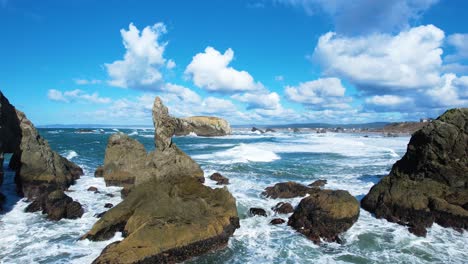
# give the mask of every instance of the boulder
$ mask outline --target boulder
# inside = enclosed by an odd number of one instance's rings
[[[210,179],[217,182],[217,185],[225,185],[229,184],[229,179],[225,177],[219,173],[215,172],[217,173],[213,173],[210,177]]]
[[[18,193],[32,201],[37,201],[42,204],[45,197],[56,191],[61,191],[65,190],[79,178],[84,173],[80,167],[53,151],[46,140],[41,137],[31,121],[27,119],[26,115],[12,106],[4,95],[0,91],[0,157],[5,153],[13,153],[9,165],[16,173],[15,177]]]
[[[311,187],[320,188],[325,186],[327,184],[327,180],[326,180],[320,179],[322,180],[317,180],[307,186]]]
[[[249,214],[252,216],[256,216],[256,215],[260,216],[267,217],[267,214],[265,210],[261,208],[250,208],[249,210]]]
[[[284,219],[278,218],[274,218],[276,219],[272,219],[270,222],[271,225],[278,225],[282,224],[286,222]]]
[[[94,173],[95,178],[96,177],[103,177],[104,175],[104,167],[102,166],[98,166]]]
[[[262,130],[255,127],[252,127],[251,132],[257,132],[257,131],[261,133],[262,134],[266,132]]]
[[[94,226],[83,238],[98,241],[112,238],[115,232],[122,231],[125,235],[124,240],[110,244],[93,263],[170,263],[181,262],[191,258],[226,246],[229,238],[239,226],[235,198],[224,188],[212,189],[202,184],[193,177],[177,177],[169,179],[153,179],[145,184],[136,186],[125,200],[105,213]]]
[[[280,198],[288,198],[301,197],[306,195],[306,194],[312,189],[304,185],[294,182],[289,181],[291,182],[286,182],[278,183],[271,187],[267,187],[263,193],[261,194],[266,196],[267,197],[275,199]]]
[[[342,243],[338,235],[347,230],[357,221],[359,214],[359,202],[349,192],[341,190],[329,190],[313,189],[309,196],[301,200],[301,201],[288,221],[288,225],[304,235],[315,243],[320,243],[321,239],[330,242],[335,242]]]
[[[55,190],[43,196],[39,199],[34,200],[25,210],[28,212],[34,212],[42,210],[42,214],[47,214],[48,219],[57,221],[63,218],[74,219],[81,217],[83,215],[84,211],[80,203],[73,201],[73,199],[65,194],[62,190]]]
[[[167,108],[157,96],[153,108],[153,121],[155,128],[155,144],[156,150],[149,153],[147,153],[143,145],[136,140],[123,133],[118,133],[111,136],[108,141],[103,169],[103,175],[107,185],[120,186],[124,187],[123,196],[133,188],[133,186],[141,184],[156,178],[168,178],[185,176],[197,178],[200,182],[204,182],[204,175],[199,165],[174,144],[172,142],[172,136],[174,135],[177,125],[177,119],[170,116]]]
[[[190,133],[194,133],[199,136],[209,137],[216,136],[223,136],[231,134],[232,132],[229,122],[224,119],[218,117],[202,116],[192,116],[194,117],[181,118],[177,118],[177,123],[175,133],[176,136],[189,135]]]
[[[88,188],[87,191],[94,192],[98,192],[98,188],[93,186],[92,186]]]
[[[461,230],[468,228],[468,108],[448,110],[436,120],[429,123],[412,135],[405,155],[393,165],[391,172],[378,183],[372,187],[368,194],[362,199],[361,204],[364,209],[375,214],[376,218],[384,218],[390,221],[409,226],[412,233],[424,236],[427,228],[435,222],[444,227],[450,227]]]
[[[271,209],[276,213],[281,214],[288,214],[294,212],[294,208],[293,207],[290,203],[285,202],[281,202],[277,204]]]

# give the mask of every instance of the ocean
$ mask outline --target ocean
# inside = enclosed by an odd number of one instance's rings
[[[265,199],[261,194],[265,188],[279,182],[292,181],[309,184],[318,179],[327,179],[326,188],[347,190],[359,200],[368,192],[371,187],[390,171],[391,167],[405,152],[409,137],[390,138],[370,134],[368,138],[360,134],[332,133],[327,134],[280,132],[260,134],[238,129],[231,136],[207,138],[194,135],[174,138],[174,142],[201,165],[205,173],[206,180],[205,184],[214,188],[221,188],[207,178],[214,172],[219,172],[230,179],[230,183],[227,187],[236,199],[241,226],[230,240],[226,249],[191,260],[186,263],[401,263],[466,263],[468,259],[468,234],[440,227],[436,224],[428,230],[427,237],[423,238],[410,234],[405,227],[375,218],[369,213],[361,209],[359,220],[342,237],[344,244],[328,243],[316,245],[284,224],[276,226],[268,224],[273,218],[280,217],[287,220],[285,215],[275,216],[270,208],[282,200],[297,205],[301,199]],[[123,239],[119,232],[110,241],[97,242],[77,239],[90,229],[97,220],[96,214],[105,211],[104,203],[118,204],[121,200],[119,187],[106,187],[103,179],[94,177],[94,170],[103,162],[108,136],[120,130],[143,143],[149,152],[153,147],[154,129],[96,129],[89,133],[76,133],[76,129],[55,129],[39,129],[41,135],[46,138],[53,149],[82,167],[85,173],[70,190],[67,194],[84,205],[85,213],[82,218],[75,220],[64,219],[57,222],[48,221],[39,213],[25,213],[24,209],[29,203],[16,195],[13,174],[6,166],[8,159],[3,166],[6,171],[5,181],[1,189],[8,199],[4,211],[0,213],[0,263],[91,263],[108,243]],[[267,210],[268,217],[248,217],[248,210],[252,207],[260,207]],[[87,192],[90,186],[98,187],[100,193]]]

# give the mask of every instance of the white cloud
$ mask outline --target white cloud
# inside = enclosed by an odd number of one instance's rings
[[[195,85],[206,90],[211,91],[229,93],[259,90],[264,86],[260,82],[255,82],[253,77],[246,71],[240,71],[228,66],[232,61],[234,57],[234,51],[229,48],[223,54],[211,47],[207,47],[203,53],[199,53],[194,56],[191,62],[186,68],[185,73],[187,76],[191,77]]]
[[[467,84],[468,78],[466,77],[457,78],[455,74],[446,74],[442,76],[442,84],[439,86],[428,90],[426,93],[432,101],[432,107],[449,107],[464,106],[468,105],[467,90],[468,89]]]
[[[410,23],[419,19],[425,11],[438,2],[438,0],[398,0],[386,1],[364,0],[273,0],[274,2],[304,9],[308,15],[313,15],[321,11],[331,16],[335,25],[335,29],[338,33],[353,34],[384,32],[395,32],[409,27]]]
[[[170,59],[167,61],[166,68],[168,69],[172,69],[176,67],[176,64],[174,60]]]
[[[442,51],[441,47],[444,37],[444,32],[433,25],[416,27],[402,32],[395,36],[387,34],[375,34],[365,37],[346,37],[330,32],[320,37],[318,44],[314,52],[314,59],[321,64],[326,75],[334,75],[346,78],[363,90],[381,90],[392,91],[408,89],[417,89],[437,85],[440,80],[441,59]]]
[[[167,43],[160,43],[159,38],[166,33],[166,26],[162,23],[158,23],[152,26],[147,26],[141,31],[131,23],[128,30],[122,29],[121,33],[126,51],[123,60],[118,60],[109,64],[105,64],[110,80],[108,81],[109,85],[123,88],[150,89],[158,90],[163,82],[163,77],[160,69],[166,64],[163,54]],[[175,63],[169,63],[168,66],[175,66]]]
[[[351,98],[345,96],[345,88],[342,84],[340,79],[336,78],[324,78],[302,83],[297,86],[286,86],[285,90],[285,94],[289,100],[309,106],[321,108],[348,108]]]
[[[100,97],[98,93],[96,92],[92,94],[88,94],[81,90],[77,89],[63,92],[55,89],[50,89],[48,92],[48,98],[53,101],[70,102],[78,102],[91,103],[106,104],[111,102],[111,99],[109,98],[104,97]]]
[[[468,59],[468,34],[460,34],[456,33],[458,34],[453,34],[448,36],[447,39],[447,43],[456,48],[456,52],[457,53],[446,56],[445,59],[446,61],[451,62],[463,59]]]
[[[280,96],[275,92],[263,91],[259,93],[251,93],[237,94],[232,96],[232,98],[237,100],[241,102],[247,103],[247,109],[270,109],[268,110],[276,109],[280,107]]]
[[[369,98],[366,98],[365,102],[369,104],[380,106],[400,106],[398,105],[406,104],[412,102],[412,99],[407,97],[403,97],[394,95],[377,95]]]
[[[90,85],[101,84],[102,82],[101,80],[95,79],[89,79],[91,80],[85,79],[74,79],[75,84],[80,85]]]

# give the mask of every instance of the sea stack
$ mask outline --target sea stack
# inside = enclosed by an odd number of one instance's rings
[[[409,226],[409,230],[418,236],[425,236],[427,227],[431,227],[434,222],[444,227],[451,227],[459,230],[468,229],[468,108],[449,110],[434,121],[413,134],[408,145],[407,151],[403,158],[395,163],[389,175],[385,177],[371,189],[369,193],[362,199],[361,204],[364,209],[375,214],[376,218],[384,218],[390,221]]]
[[[50,203],[47,202],[50,197],[51,193],[62,193],[84,173],[81,168],[72,162],[61,156],[52,150],[46,140],[41,137],[31,121],[27,119],[26,115],[11,105],[6,97],[0,91],[0,160],[3,164],[3,153],[9,153],[13,154],[11,159],[9,165],[16,173],[15,180],[17,186],[17,190],[20,195],[24,196],[35,203],[35,209],[42,210],[45,214],[51,212]],[[60,205],[65,212],[67,206],[71,206],[74,211],[77,206],[77,202],[73,202],[69,197],[64,194],[63,198],[68,197]],[[67,217],[66,213],[57,215],[50,219],[58,220],[63,217]],[[74,213],[70,218],[76,218],[77,214]]]
[[[210,189],[201,182],[200,177],[203,173],[197,164],[184,153],[173,143],[171,138],[175,132],[175,119],[171,117],[160,99],[156,97],[153,108],[153,119],[155,127],[155,136],[156,152],[148,154],[145,167],[134,170],[135,182],[130,193],[123,202],[110,209],[93,227],[83,238],[100,241],[111,238],[115,232],[122,231],[125,237],[122,241],[112,243],[105,248],[101,254],[93,263],[171,263],[180,262],[225,247],[230,237],[239,226],[239,219],[237,214],[236,201],[226,188]],[[140,171],[145,172],[145,176],[140,178]]]

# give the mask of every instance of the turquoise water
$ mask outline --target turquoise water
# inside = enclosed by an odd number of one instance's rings
[[[204,168],[206,178],[214,172],[219,172],[228,177],[231,183],[228,188],[236,199],[242,227],[236,231],[227,249],[192,260],[187,263],[389,263],[465,263],[468,258],[468,236],[436,225],[430,229],[426,238],[419,238],[410,234],[404,227],[374,218],[363,209],[357,223],[342,236],[344,244],[327,243],[317,246],[295,232],[286,225],[274,226],[267,224],[276,217],[270,208],[280,201],[287,201],[296,206],[300,198],[276,200],[262,198],[261,193],[264,188],[278,182],[290,180],[308,184],[318,179],[328,179],[327,188],[347,190],[360,200],[383,175],[388,173],[393,163],[404,154],[409,137],[389,138],[371,135],[367,138],[357,134],[326,134],[282,132],[262,135],[239,130],[229,137],[207,138],[192,136],[173,138],[177,145],[195,159]],[[77,241],[96,221],[95,214],[104,211],[104,204],[108,202],[115,204],[120,203],[119,187],[106,187],[102,179],[93,177],[93,172],[103,161],[107,138],[118,129],[104,129],[84,134],[76,133],[74,129],[39,129],[41,133],[55,150],[83,167],[85,174],[71,189],[69,195],[81,202],[86,211],[82,218],[77,220],[62,220],[56,223],[48,221],[39,213],[27,214],[23,212],[27,202],[15,196],[12,172],[8,172],[2,192],[8,194],[7,211],[0,215],[0,258],[2,263],[90,263],[109,242],[123,239],[119,233],[112,240],[101,242]],[[143,143],[148,151],[153,149],[153,129],[119,129]],[[250,207],[260,207],[267,210],[268,217],[248,217],[247,212]],[[96,186],[102,193],[96,194],[85,191],[89,186]],[[207,178],[206,184],[214,188],[220,188]],[[107,197],[110,192],[116,197]]]

